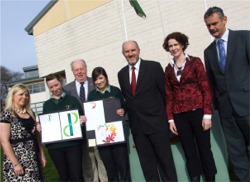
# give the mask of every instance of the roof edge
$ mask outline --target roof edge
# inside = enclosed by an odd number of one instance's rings
[[[26,27],[25,30],[28,34],[29,35],[33,35],[33,28],[36,24],[46,13],[50,8],[54,6],[54,4],[59,0],[50,0],[50,1],[38,14]]]
[[[23,67],[23,70],[24,72],[34,70],[38,70],[38,65],[33,65],[31,66]]]

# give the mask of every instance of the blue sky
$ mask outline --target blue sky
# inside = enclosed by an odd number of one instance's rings
[[[44,7],[48,4],[49,0],[0,0],[1,4],[0,5],[1,18],[0,25],[1,29],[0,30],[1,34],[0,41],[1,39],[0,54],[1,55],[0,64],[13,71],[23,72],[23,67],[35,65],[37,64],[36,57],[34,41],[33,36],[26,34],[28,33],[24,30],[26,27]]]

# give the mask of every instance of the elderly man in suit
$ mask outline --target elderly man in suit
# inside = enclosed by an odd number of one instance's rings
[[[126,102],[130,126],[138,155],[146,181],[177,181],[177,177],[174,164],[172,153],[169,142],[169,129],[166,117],[165,102],[165,81],[163,69],[159,63],[154,61],[149,61],[143,60],[139,57],[140,53],[139,47],[136,41],[129,40],[123,43],[122,50],[124,56],[129,64],[119,71],[118,76],[120,87],[124,95]]]
[[[87,67],[86,62],[82,59],[78,59],[71,62],[71,69],[74,75],[75,79],[74,81],[68,84],[63,88],[65,92],[66,93],[75,97],[81,104],[83,110],[84,110],[83,106],[83,102],[85,102],[87,98],[89,92],[94,89],[94,86],[91,78],[87,76]],[[84,137],[83,146],[83,166],[84,180],[86,181],[93,182],[97,182],[99,181],[104,182],[108,181],[108,180],[105,168],[103,163],[101,159],[97,148],[96,147],[88,148],[87,141],[85,137],[85,131],[86,129],[84,125],[83,127],[83,139]]]
[[[224,14],[222,9],[218,7],[211,7],[206,12],[204,16],[204,20],[209,32],[216,39],[204,50],[205,63],[209,80],[213,91],[214,106],[218,109],[222,126],[227,144],[230,158],[235,172],[240,181],[249,181],[250,162],[249,161],[249,138],[250,122],[249,113],[250,109],[249,107],[250,99],[249,101],[250,61],[250,31],[245,30],[233,31],[226,28],[227,18]]]

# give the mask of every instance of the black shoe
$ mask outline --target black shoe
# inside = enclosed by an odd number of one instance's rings
[[[200,176],[196,176],[194,177],[190,177],[190,181],[193,182],[200,182]]]
[[[215,182],[215,176],[205,176],[205,181],[208,182]]]

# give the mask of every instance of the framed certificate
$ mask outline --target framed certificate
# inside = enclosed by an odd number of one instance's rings
[[[68,111],[56,112],[57,113],[40,114],[38,115],[40,123],[41,123],[42,130],[41,134],[42,138],[42,143],[47,143],[58,142],[62,141],[78,139],[82,138],[82,132],[81,127],[78,110],[66,110]]]
[[[123,117],[119,116],[116,114],[116,110],[121,108],[120,101],[119,99],[115,98],[110,98],[102,100],[89,102],[85,102],[84,105],[85,114],[87,118],[86,127],[86,133],[88,141],[89,147],[107,145],[115,144],[123,142],[125,142],[124,132],[123,127],[123,122],[122,124]]]

